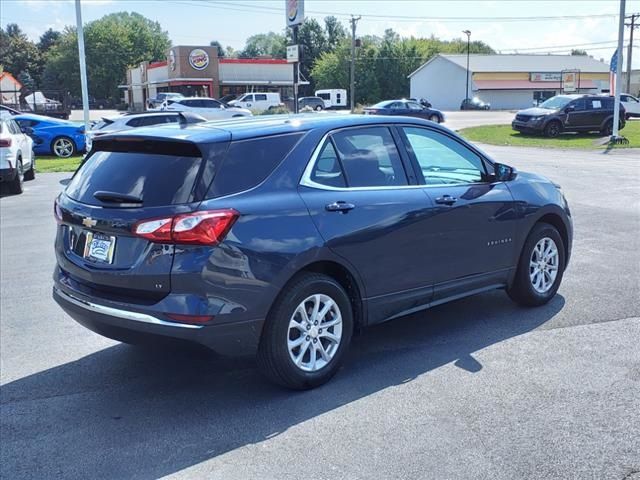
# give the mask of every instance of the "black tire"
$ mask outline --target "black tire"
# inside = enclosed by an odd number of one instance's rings
[[[549,138],[554,138],[561,134],[562,128],[562,124],[558,121],[550,121],[546,126],[544,130],[544,132],[545,136]]]
[[[611,119],[606,122],[604,126],[600,132],[603,136],[611,136],[613,132],[613,120]]]
[[[259,367],[266,377],[276,384],[289,388],[299,390],[314,388],[330,380],[337,371],[350,342],[353,331],[353,314],[350,300],[342,286],[332,278],[325,275],[314,273],[302,273],[294,278],[283,290],[270,312],[263,330],[257,357]],[[289,323],[296,309],[305,299],[316,294],[328,295],[338,306],[342,319],[342,334],[335,353],[329,362],[323,367],[313,372],[305,371],[295,365],[289,353],[288,345],[289,335]]]
[[[29,170],[24,173],[24,180],[27,181],[31,181],[35,179],[35,174],[36,176],[35,169],[35,157],[33,153],[32,152],[31,161],[31,165]]]
[[[8,184],[8,189],[11,194],[19,194],[23,193],[24,172],[23,171],[22,161],[23,160],[19,159],[15,169],[17,169],[15,178]]]
[[[74,141],[70,137],[64,136],[58,136],[52,140],[51,145],[51,151],[53,155],[62,158],[69,158],[77,153],[77,147]],[[69,154],[65,156],[66,155],[59,155],[56,151],[56,142],[65,140],[71,143],[71,150]]]
[[[318,104],[315,108],[316,111],[322,111],[323,109],[323,107],[319,105]]]
[[[429,116],[428,120],[429,120],[435,123],[440,123],[440,119],[438,115],[434,114],[433,114]]]
[[[565,266],[565,253],[564,244],[558,230],[552,225],[545,223],[539,223],[534,226],[527,239],[522,250],[513,284],[506,290],[512,300],[521,305],[530,307],[543,305],[550,301],[555,295],[561,283]],[[530,274],[531,274],[530,265],[532,259],[533,251],[537,244],[544,238],[548,238],[555,242],[558,258],[557,273],[552,285],[546,292],[542,293],[535,289]]]

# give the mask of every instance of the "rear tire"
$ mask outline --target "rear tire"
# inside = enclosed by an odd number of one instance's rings
[[[323,110],[322,106],[319,105],[315,107],[315,110],[318,111],[318,112]]]
[[[289,282],[274,305],[268,317],[262,334],[257,357],[259,368],[272,382],[288,388],[302,390],[316,387],[328,381],[337,371],[350,342],[353,330],[353,315],[350,300],[342,286],[332,278],[325,275],[313,273],[302,273]]]
[[[548,302],[555,296],[562,280],[565,264],[565,253],[563,241],[557,229],[550,224],[539,223],[534,226],[527,239],[522,250],[513,284],[506,290],[512,300],[524,306],[541,306]]]
[[[432,114],[428,119],[433,122],[436,123],[440,123],[440,119],[439,119],[438,115]]]
[[[545,136],[549,138],[555,138],[561,133],[562,129],[560,122],[556,121],[552,121],[545,127],[544,132]]]
[[[12,194],[19,194],[23,193],[23,189],[24,175],[22,161],[23,160],[19,159],[16,168],[17,169],[15,178],[9,183],[9,192]]]

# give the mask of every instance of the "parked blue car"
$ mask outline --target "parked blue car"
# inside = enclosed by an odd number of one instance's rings
[[[388,100],[380,102],[370,107],[363,108],[364,114],[375,115],[389,115],[408,116],[420,118],[431,121],[435,123],[443,123],[445,119],[443,112],[434,108],[426,106],[416,101],[404,99]]]
[[[553,299],[570,258],[573,230],[569,208],[559,186],[546,179],[496,162],[450,130],[431,122],[409,117],[352,115],[300,115],[134,129],[95,138],[90,154],[53,205],[57,223],[53,297],[75,321],[102,335],[133,344],[171,338],[199,343],[225,355],[257,354],[259,367],[276,383],[297,389],[311,388],[325,382],[337,371],[355,330],[474,294],[502,288],[520,305],[541,306]]]
[[[59,157],[66,158],[85,151],[85,140],[84,127],[82,123],[74,122],[33,114],[20,114],[12,117],[20,126],[24,132],[30,135],[34,142],[34,153],[41,155],[55,155]]]

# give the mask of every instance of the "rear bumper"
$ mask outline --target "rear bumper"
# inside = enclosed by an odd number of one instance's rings
[[[81,325],[101,335],[118,340],[125,338],[138,338],[143,341],[166,338],[171,338],[201,344],[222,355],[231,356],[253,355],[257,350],[264,319],[213,325],[196,325],[166,321],[153,312],[144,312],[138,306],[132,307],[120,304],[108,305],[104,302],[99,303],[69,290],[57,283],[53,288],[53,298],[65,312]]]

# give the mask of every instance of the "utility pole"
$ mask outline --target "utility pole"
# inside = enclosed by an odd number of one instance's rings
[[[618,45],[617,50],[618,54],[618,58],[616,71],[614,112],[613,121],[613,130],[611,140],[614,141],[618,139],[619,135],[620,96],[621,92],[621,78],[623,55],[624,24],[625,18],[625,6],[626,0],[620,0],[619,28],[618,37]]]
[[[86,64],[84,39],[80,0],[76,0],[75,3],[77,30],[77,37],[79,52],[80,73],[83,107],[84,127],[85,135],[88,134],[89,128],[89,113],[88,90]]]
[[[634,29],[640,27],[640,24],[636,24],[636,20],[640,21],[640,14],[634,14],[625,18],[630,18],[630,23],[625,23],[625,26],[630,26],[630,36],[628,48],[627,61],[626,93],[631,94],[630,88],[632,67],[632,54]]]
[[[358,21],[360,20],[361,16],[355,17],[352,15],[350,20],[352,33],[351,46],[351,53],[350,76],[350,106],[352,113],[355,108],[355,62],[356,40],[356,26]]]
[[[470,46],[470,39],[471,31],[469,30],[464,30],[463,33],[467,35],[467,51],[466,74],[466,84],[465,105],[468,100],[469,98],[469,68]]]
[[[299,113],[298,97],[299,93],[298,91],[299,87],[299,58],[301,53],[301,49],[298,44],[298,33],[299,25],[294,25],[292,29],[293,44],[298,48],[298,61],[293,63],[293,76],[294,98],[294,113]]]

